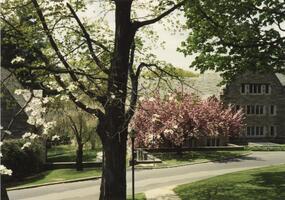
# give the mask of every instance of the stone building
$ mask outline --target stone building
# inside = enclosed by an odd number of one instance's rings
[[[32,129],[34,127],[27,123],[28,117],[28,113],[24,110],[20,112],[27,102],[24,96],[20,95],[17,95],[14,93],[16,89],[23,89],[22,87],[15,77],[7,70],[1,67],[1,125],[4,130],[8,130],[12,133],[7,137],[12,138],[18,138],[22,136],[26,132]]]
[[[285,74],[280,74],[268,73],[264,74],[251,72],[246,73],[237,77],[236,79],[224,86],[219,86],[223,78],[217,73],[211,72],[207,72],[197,77],[187,79],[186,82],[192,87],[184,87],[184,92],[193,93],[199,96],[203,99],[205,99],[211,96],[215,96],[223,101],[227,104],[232,104],[237,109],[242,108],[246,115],[245,123],[246,125],[239,138],[230,138],[230,143],[234,143],[261,142],[274,142],[285,143]],[[188,146],[218,146],[227,144],[226,138],[203,138],[198,141],[191,142]],[[177,84],[177,85],[179,89],[179,84]]]
[[[239,76],[225,87],[221,98],[225,103],[232,104],[238,109],[242,108],[246,115],[246,125],[240,137],[231,139],[232,142],[245,142],[258,141],[262,142],[267,141],[285,143],[285,74],[279,74],[267,73],[265,74],[249,72]]]

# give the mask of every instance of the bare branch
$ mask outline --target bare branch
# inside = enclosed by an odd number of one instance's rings
[[[98,66],[103,72],[108,73],[109,70],[106,68],[105,68],[103,64],[100,60],[96,55],[93,48],[92,43],[92,41],[89,34],[82,23],[74,10],[68,2],[67,5],[67,6],[80,27],[86,40],[89,50],[93,59]],[[97,44],[99,43],[97,42],[96,42]]]
[[[159,21],[163,18],[167,16],[177,9],[183,6],[186,2],[186,0],[184,0],[178,3],[168,10],[164,12],[155,18],[149,20],[141,21],[135,21],[134,24],[136,29],[138,29],[144,26],[149,25],[155,23]]]

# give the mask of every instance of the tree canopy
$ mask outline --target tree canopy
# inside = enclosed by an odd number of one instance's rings
[[[135,111],[138,93],[138,83],[141,72],[144,68],[158,68],[157,63],[153,63],[150,55],[146,53],[145,48],[140,51],[144,44],[142,32],[147,31],[151,33],[147,26],[154,24],[182,7],[187,0],[142,1],[132,0],[99,1],[103,12],[112,12],[114,28],[110,30],[109,26],[104,23],[104,19],[100,17],[89,22],[79,14],[87,11],[83,1],[73,0],[53,1],[40,0],[12,0],[2,2],[1,22],[3,33],[0,40],[5,47],[5,55],[1,55],[1,59],[7,68],[16,75],[25,86],[33,88],[42,89],[46,95],[64,99],[74,103],[77,107],[98,119],[97,132],[102,142],[105,159],[103,165],[103,180],[101,184],[101,189],[100,199],[126,199],[126,149],[128,133],[128,125]]]
[[[137,147],[158,147],[163,146],[176,147],[180,147],[187,141],[194,139],[198,139],[201,137],[215,137],[219,136],[228,137],[238,137],[243,127],[244,114],[242,110],[235,111],[232,107],[225,105],[220,101],[214,97],[212,97],[206,100],[202,100],[195,95],[178,93],[179,94],[170,94],[163,97],[156,96],[149,99],[142,100],[138,109],[131,123],[132,127],[136,130],[137,135],[136,142]]]
[[[247,70],[273,72],[285,72],[285,5],[284,1],[276,0],[249,0],[239,1],[217,0],[194,0],[188,1],[185,7],[185,15],[187,19],[187,28],[191,29],[189,36],[180,49],[185,55],[196,55],[195,61],[190,66],[195,67],[203,72],[206,70],[214,70],[222,73],[222,74],[227,81],[236,75]]]

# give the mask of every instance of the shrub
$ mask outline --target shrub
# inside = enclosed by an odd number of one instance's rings
[[[1,163],[5,165],[5,166],[13,171],[12,177],[10,178],[15,179],[19,179],[28,176],[32,175],[39,172],[43,169],[43,165],[45,161],[45,150],[43,144],[40,140],[35,140],[31,146],[27,148],[23,149],[21,149],[21,148],[25,142],[23,140],[20,139],[16,140],[8,140],[3,143],[2,150],[1,149],[3,156],[1,160]]]

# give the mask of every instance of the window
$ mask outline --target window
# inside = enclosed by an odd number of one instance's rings
[[[276,111],[277,109],[276,105],[270,105],[270,112],[269,110],[270,114],[271,115],[276,115]]]
[[[270,126],[270,136],[276,136],[276,126]]]
[[[264,136],[264,126],[248,126],[246,130],[246,133],[247,137],[260,137]]]
[[[265,113],[265,106],[263,105],[247,105],[246,108],[246,114],[249,115],[264,115]]]
[[[241,84],[241,93],[244,94],[270,94],[271,90],[270,84]]]

